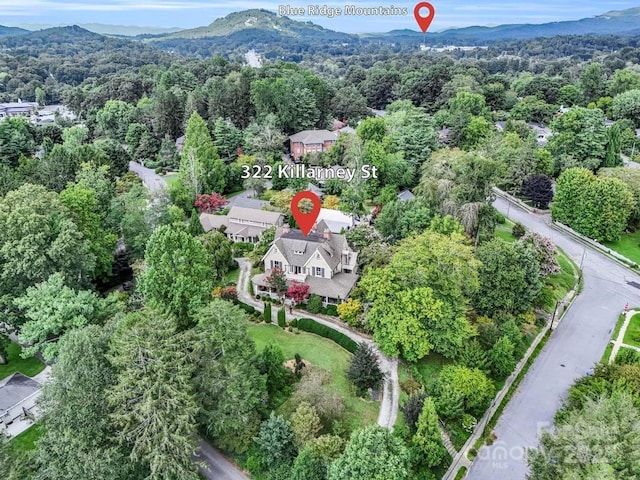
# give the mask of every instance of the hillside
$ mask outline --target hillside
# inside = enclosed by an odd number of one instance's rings
[[[17,35],[24,34],[28,33],[28,30],[16,27],[9,27],[0,25],[0,36],[4,36]]]
[[[450,43],[465,44],[488,44],[510,40],[522,40],[540,37],[551,37],[563,35],[611,35],[628,36],[637,35],[640,30],[640,7],[618,11],[611,11],[595,17],[572,21],[555,22],[540,24],[514,24],[500,25],[491,27],[475,26],[448,30],[426,35],[427,42],[433,44],[445,44]],[[366,35],[365,38],[390,41],[413,41],[424,38],[422,33],[411,30],[397,30],[386,33]]]

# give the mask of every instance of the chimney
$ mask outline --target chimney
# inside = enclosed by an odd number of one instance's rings
[[[285,223],[282,228],[283,229],[282,232],[284,234],[288,234],[290,231],[290,227],[288,223]]]
[[[329,240],[331,237],[331,233],[329,229],[327,227],[325,230],[324,228],[323,237],[324,239]]]

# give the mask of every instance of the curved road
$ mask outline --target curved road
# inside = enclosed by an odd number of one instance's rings
[[[564,250],[578,265],[583,264],[584,289],[551,336],[505,409],[494,430],[497,439],[492,446],[484,446],[479,452],[466,478],[473,480],[525,480],[528,470],[526,462],[526,449],[537,446],[540,431],[552,426],[554,415],[575,380],[585,375],[600,359],[610,339],[612,331],[625,304],[640,305],[640,291],[628,282],[640,282],[639,276],[596,251],[585,248],[582,244],[549,226],[550,219],[549,215],[538,215],[527,212],[499,198],[494,205],[502,213],[509,213],[510,219],[521,223],[529,229],[552,239],[556,245]]]
[[[399,406],[400,390],[398,376],[398,363],[397,359],[388,358],[378,350],[377,346],[372,340],[333,322],[323,317],[316,316],[304,311],[294,310],[294,316],[310,318],[344,334],[358,343],[364,342],[372,346],[378,357],[381,370],[385,373],[386,379],[383,390],[383,395],[378,420],[378,425],[391,429],[396,422]],[[240,274],[237,289],[239,298],[245,303],[249,304],[258,309],[262,310],[263,304],[255,300],[248,292],[248,283],[251,272],[251,263],[245,259],[239,258]]]

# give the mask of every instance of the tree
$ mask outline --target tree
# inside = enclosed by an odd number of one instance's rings
[[[412,433],[416,433],[418,419],[423,409],[424,403],[428,396],[423,390],[419,390],[408,397],[404,404],[400,408],[404,416],[405,422]]]
[[[369,426],[352,434],[351,438],[347,444],[343,455],[331,464],[328,471],[328,480],[353,480],[357,479],[384,480],[403,480],[411,478],[409,466],[409,452],[400,439],[392,435],[387,429],[377,426]]]
[[[315,437],[322,427],[319,416],[313,406],[305,402],[300,402],[291,417],[291,426],[294,436],[294,443],[298,449],[301,449]]]
[[[0,333],[0,365],[6,365],[8,362],[8,348],[11,343],[10,338],[3,333]]]
[[[580,210],[586,199],[585,196],[593,179],[593,173],[584,168],[571,168],[562,173],[558,178],[556,185],[556,192],[552,208],[552,215],[555,220],[570,226],[575,224],[577,219],[580,214]]]
[[[386,127],[384,118],[375,117],[373,118],[368,118],[364,120],[358,125],[357,132],[358,135],[363,142],[368,142],[373,141],[378,142],[382,142],[386,134]]]
[[[603,163],[603,167],[613,167],[622,166],[621,149],[621,129],[620,124],[615,124],[607,130],[607,142],[605,159]]]
[[[540,273],[543,278],[560,273],[560,267],[556,258],[557,251],[552,241],[548,238],[534,232],[527,232],[520,238],[520,242],[528,245],[533,249],[536,254],[537,259],[540,266]]]
[[[216,150],[228,160],[231,160],[236,158],[238,151],[243,142],[243,133],[231,122],[219,117],[216,120],[213,127],[213,142]]]
[[[177,324],[171,317],[147,309],[127,315],[118,325],[111,340],[109,359],[117,373],[115,383],[108,388],[107,398],[112,409],[111,419],[118,430],[122,444],[129,449],[131,461],[148,465],[150,473],[147,478],[155,480],[171,478],[183,480],[197,480],[198,476],[192,458],[196,448],[194,434],[197,425],[196,418],[198,410],[191,381],[194,371],[188,355],[176,355],[176,352],[188,352],[190,348],[188,336],[177,331]]]
[[[447,451],[442,440],[438,419],[434,402],[429,396],[424,401],[422,410],[416,424],[416,431],[411,441],[412,445],[419,453],[419,463],[429,468],[439,465],[448,455]]]
[[[554,135],[549,139],[548,147],[556,162],[555,170],[559,173],[570,167],[584,167],[593,171],[600,167],[606,156],[607,132],[604,122],[605,118],[602,112],[597,109],[589,109],[577,107],[559,117],[550,124]]]
[[[30,356],[38,352],[42,353],[45,359],[50,360],[57,356],[58,349],[57,340],[70,330],[80,328],[92,323],[98,323],[103,321],[111,314],[115,313],[111,301],[101,299],[91,291],[76,291],[65,285],[65,280],[61,273],[55,273],[44,282],[28,288],[24,295],[15,299],[14,304],[26,320],[20,331],[20,340],[29,346],[23,348],[23,356]]]
[[[470,413],[475,416],[479,416],[488,405],[495,393],[495,385],[478,368],[470,368],[458,365],[451,365],[443,368],[438,379],[438,392],[436,404],[440,413],[440,403],[443,398],[449,395],[459,399],[462,404],[463,411]]]
[[[210,195],[206,194],[199,195],[196,200],[194,206],[202,213],[214,213],[218,211],[228,203],[228,200],[224,196],[214,192]]]
[[[145,254],[145,267],[139,279],[139,289],[147,301],[171,312],[182,326],[192,325],[194,312],[210,300],[215,274],[208,253],[202,244],[181,228],[166,225],[159,227],[150,237]]]
[[[367,323],[374,332],[374,337],[384,352],[390,355],[401,353],[408,359],[416,360],[429,353],[432,349],[448,357],[454,356],[471,333],[465,316],[469,299],[478,287],[477,278],[478,263],[471,248],[462,235],[455,233],[449,236],[428,231],[420,235],[408,238],[400,243],[388,266],[381,268],[368,268],[360,282],[364,298],[370,305],[367,316]]]
[[[67,208],[71,214],[72,219],[86,240],[90,242],[90,250],[96,261],[94,272],[95,277],[101,279],[107,279],[112,271],[112,265],[118,237],[112,231],[106,230],[102,227],[104,218],[101,214],[96,192],[83,183],[68,184],[60,194],[60,200]]]
[[[296,458],[292,468],[290,480],[326,480],[326,466],[322,459],[317,456],[310,448],[304,448]]]
[[[102,109],[96,113],[96,121],[101,130],[112,138],[121,142],[125,141],[126,134],[134,111],[133,105],[120,100],[108,100]]]
[[[328,371],[312,366],[308,366],[303,369],[302,376],[296,387],[292,400],[294,404],[305,402],[313,406],[320,417],[323,424],[328,425],[341,419],[345,410],[344,399],[339,395],[326,386],[329,382],[331,377]]]
[[[33,128],[27,119],[19,117],[10,117],[4,119],[0,124],[0,163],[14,167],[18,166],[18,161],[22,155],[29,157],[33,155],[36,147],[33,132]]]
[[[294,445],[294,434],[290,422],[272,412],[270,417],[261,425],[260,430],[255,440],[257,446],[262,458],[263,464],[266,469],[271,469],[276,468],[282,465],[288,465],[292,463],[296,453],[296,449]]]
[[[356,122],[371,115],[367,107],[366,100],[354,86],[346,86],[336,91],[331,105],[333,114],[335,118],[346,121]]]
[[[613,111],[613,117],[616,119],[627,119],[632,120],[636,128],[640,128],[640,89],[635,89],[619,94],[614,98],[612,107]]]
[[[384,238],[387,238],[392,241],[396,241],[407,237],[413,233],[424,231],[430,225],[433,215],[433,211],[423,199],[416,198],[403,202],[399,200],[395,200],[385,205],[376,218],[375,225]]]
[[[566,417],[556,423],[555,433],[543,432],[538,448],[529,452],[528,459],[532,480],[543,480],[559,478],[578,478],[586,480],[628,478],[635,478],[640,474],[640,414],[634,397],[622,392],[587,400],[584,408],[571,411]]]
[[[212,230],[198,237],[199,240],[209,254],[209,260],[214,272],[213,280],[217,283],[221,283],[224,277],[229,270],[233,262],[233,244],[225,235],[217,231]]]
[[[195,317],[198,323],[194,331],[196,337],[193,358],[196,368],[194,383],[196,397],[199,407],[198,421],[219,447],[241,453],[248,449],[259,428],[260,417],[267,395],[265,379],[255,364],[255,346],[247,335],[245,313],[232,303],[214,298],[209,304],[197,312]]]
[[[584,102],[588,103],[597,101],[604,93],[604,84],[601,66],[599,63],[591,63],[583,71],[580,78],[580,85],[582,90]]]
[[[289,390],[290,377],[290,373],[284,365],[285,358],[281,348],[273,344],[268,344],[260,353],[257,360],[257,367],[260,373],[266,377],[266,388],[271,404],[275,404],[279,396],[286,395]]]
[[[322,203],[323,208],[337,210],[339,207],[340,202],[340,198],[338,196],[332,195],[327,195],[323,200],[323,205]]]
[[[640,89],[640,74],[630,69],[619,69],[621,70],[616,70],[609,84],[608,91],[609,95],[612,97],[630,90]]]
[[[481,263],[479,270],[480,287],[476,294],[474,304],[478,312],[482,314],[493,314],[500,312],[513,314],[522,313],[531,308],[542,288],[540,268],[535,252],[528,245],[520,243],[510,244],[497,239],[478,247],[477,256]]]
[[[337,306],[337,310],[338,314],[342,320],[348,324],[353,327],[357,326],[361,323],[359,317],[363,310],[362,305],[360,301],[352,298],[349,299],[341,303]]]
[[[276,291],[277,294],[280,298],[287,290],[287,284],[285,275],[283,271],[279,268],[276,267],[271,270],[271,272],[265,279],[265,281],[270,288]]]
[[[507,336],[503,336],[497,341],[488,353],[491,369],[494,374],[497,378],[504,378],[512,372],[516,365],[516,361],[514,357],[515,349],[514,345]]]
[[[551,179],[545,175],[533,175],[525,181],[522,191],[522,195],[526,198],[532,201],[537,208],[547,209],[553,197],[553,188]]]
[[[286,295],[292,299],[296,303],[301,303],[305,300],[310,297],[309,288],[310,288],[308,284],[298,282],[294,282],[288,287]]]
[[[36,459],[40,478],[54,478],[62,480],[71,480],[79,478],[98,478],[106,480],[130,480],[142,478],[129,459],[127,448],[117,443],[118,435],[110,420],[111,409],[105,393],[116,383],[116,373],[107,358],[110,329],[104,329],[96,325],[91,325],[68,332],[59,343],[59,354],[52,368],[51,379],[44,385],[39,403],[44,433],[37,443]]]
[[[376,389],[380,388],[384,380],[384,374],[380,368],[378,359],[373,347],[366,343],[362,342],[350,360],[349,366],[346,373],[347,378],[355,385],[360,395],[370,389]]]
[[[70,217],[66,209],[59,200],[58,194],[48,191],[44,187],[29,184],[25,184],[15,191],[10,192],[0,200],[0,277],[2,285],[0,291],[2,302],[7,308],[14,298],[22,294],[28,287],[47,280],[53,273],[60,272],[68,281],[70,287],[80,287],[88,284],[89,277],[94,268],[95,260],[90,251],[89,244]]]

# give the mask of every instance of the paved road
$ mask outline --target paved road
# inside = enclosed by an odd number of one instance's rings
[[[137,174],[142,180],[144,184],[152,194],[160,190],[166,189],[167,185],[165,181],[161,176],[157,175],[153,169],[146,168],[139,163],[131,161],[129,164],[129,170]]]
[[[553,229],[547,224],[549,217],[526,212],[512,205],[509,209],[509,217],[524,224],[529,229],[549,237],[579,265],[583,259],[584,289],[549,340],[505,409],[494,431],[498,440],[490,447],[486,446],[481,449],[466,478],[473,480],[525,480],[528,469],[526,464],[525,449],[537,446],[539,431],[552,425],[554,415],[575,379],[585,375],[602,356],[619,315],[627,302],[632,306],[640,305],[640,291],[627,283],[631,281],[640,282],[640,277],[595,251],[584,248],[582,244]],[[499,198],[495,204],[496,208],[505,214],[508,209],[507,201]]]
[[[339,331],[358,343],[365,342],[373,347],[378,357],[381,370],[385,373],[386,377],[378,420],[378,425],[391,429],[395,424],[399,407],[400,391],[398,375],[398,363],[397,359],[387,357],[379,351],[377,346],[373,341],[326,318],[314,315],[307,312],[294,309],[293,316],[298,318],[303,317],[310,318],[335,330]],[[238,282],[238,296],[243,302],[251,305],[258,309],[262,310],[263,304],[257,301],[250,296],[247,288],[251,270],[251,263],[245,259],[237,259],[240,267],[240,276]]]
[[[249,480],[249,477],[245,476],[242,472],[219,452],[213,448],[202,439],[199,443],[199,451],[195,459],[204,463],[199,469],[201,474],[206,478],[210,480]]]

